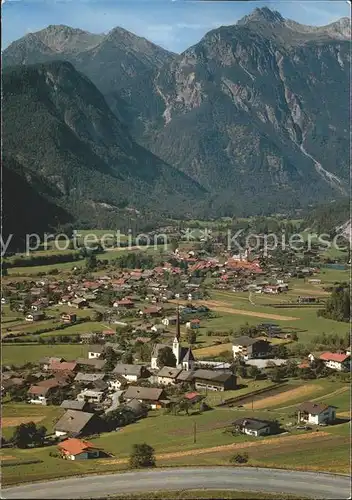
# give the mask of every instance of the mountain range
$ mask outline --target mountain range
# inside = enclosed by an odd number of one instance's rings
[[[305,26],[284,18],[277,12],[261,7],[232,26],[222,26],[209,32],[195,45],[180,54],[174,54],[121,28],[115,28],[106,35],[98,35],[60,25],[29,34],[11,44],[3,53],[3,133],[5,160],[32,190],[41,185],[40,195],[62,208],[77,220],[99,220],[126,207],[179,216],[202,216],[243,215],[274,212],[347,196],[349,181],[349,134],[350,20],[345,18],[324,27]],[[32,180],[38,178],[45,179],[45,183]]]

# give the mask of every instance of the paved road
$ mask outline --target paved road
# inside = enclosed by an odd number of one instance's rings
[[[117,494],[124,494],[138,492],[150,492],[158,490],[209,489],[228,489],[235,490],[293,494],[299,497],[308,497],[326,499],[346,499],[350,497],[350,477],[308,472],[289,471],[274,469],[239,468],[221,467],[212,467],[210,468],[179,468],[149,471],[123,473],[111,475],[89,476],[78,478],[70,478],[56,481],[41,483],[34,483],[2,490],[2,498],[8,499],[31,498],[43,499],[94,498]]]

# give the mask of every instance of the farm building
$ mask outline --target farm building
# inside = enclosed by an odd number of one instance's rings
[[[194,372],[192,378],[195,384],[195,389],[201,389],[219,391],[231,390],[236,388],[236,376],[229,371],[199,369]]]
[[[84,435],[92,434],[96,431],[99,426],[98,424],[99,418],[96,414],[81,411],[67,410],[66,412],[58,421],[54,426],[55,434],[58,437],[67,435],[68,436],[76,437],[80,435],[86,434]]]
[[[350,369],[350,355],[341,353],[324,352],[318,358],[323,361],[326,367],[334,370],[341,371],[346,371]]]
[[[134,399],[149,406],[153,409],[161,408],[163,404],[167,399],[163,389],[146,387],[129,386],[124,394],[124,398],[127,402],[127,403]]]

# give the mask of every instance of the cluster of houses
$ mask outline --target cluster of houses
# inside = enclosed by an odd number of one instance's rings
[[[245,361],[267,358],[270,352],[270,341],[264,338],[254,338],[247,336],[241,336],[233,340],[232,350],[234,359],[241,359]],[[328,368],[335,371],[344,372],[350,371],[351,367],[351,347],[348,347],[345,351],[337,352],[330,352],[310,353],[307,360],[305,360],[298,364],[299,368],[303,369],[311,367],[316,361],[321,361]],[[281,334],[273,334],[275,337]]]
[[[97,420],[98,417],[93,413],[86,412],[82,406],[75,410],[69,409],[55,425],[55,435],[63,439],[58,445],[59,452],[62,458],[69,460],[82,460],[106,456],[105,452],[90,442],[83,439],[84,436],[94,434],[98,425]],[[308,401],[299,405],[296,410],[298,426],[310,424],[315,425],[328,425],[336,422],[336,407],[322,403],[317,403]],[[258,437],[271,435],[280,432],[280,426],[274,421],[245,416],[235,420],[232,424],[233,432],[238,432],[253,437]],[[142,416],[139,409],[141,405],[138,401],[140,397],[140,390],[136,387],[130,386],[127,405],[131,410],[136,412],[136,418]],[[164,395],[162,389],[144,388],[143,395],[152,399],[157,399],[162,403]],[[195,392],[184,395],[190,401],[198,401],[202,398],[198,393]]]
[[[91,434],[97,427],[97,418],[102,414],[118,409],[122,405],[131,405],[132,411],[138,415],[142,408],[155,409],[167,407],[172,403],[167,393],[167,387],[186,383],[198,390],[206,390],[223,391],[236,388],[236,377],[230,370],[206,369],[198,366],[191,348],[180,346],[180,323],[179,310],[176,311],[176,333],[172,345],[156,344],[149,365],[116,363],[110,371],[105,370],[106,360],[100,358],[105,346],[99,345],[90,346],[86,358],[79,358],[73,361],[68,361],[58,357],[42,358],[39,363],[39,371],[30,373],[32,381],[27,391],[27,403],[39,405],[57,404],[57,398],[60,397],[61,407],[66,412],[54,426],[56,437],[76,437],[81,434]],[[170,347],[176,359],[176,367],[158,366],[158,351],[166,346]],[[13,386],[20,387],[27,381],[13,373],[5,371],[2,383],[2,391],[5,392]]]
[[[197,329],[201,326],[202,316],[210,311],[206,306],[190,306],[193,300],[202,299],[204,295],[202,284],[205,273],[215,279],[214,288],[272,294],[278,294],[288,290],[287,281],[293,274],[289,272],[281,276],[278,268],[274,282],[263,281],[254,283],[264,273],[258,260],[249,260],[249,255],[232,255],[222,264],[218,258],[196,257],[194,252],[175,251],[172,257],[173,264],[167,262],[152,269],[114,272],[111,276],[100,276],[90,280],[71,277],[67,281],[41,280],[22,284],[21,288],[10,282],[3,288],[2,305],[15,299],[17,310],[26,312],[25,321],[38,322],[46,318],[46,310],[55,306],[66,306],[67,311],[60,313],[61,323],[68,325],[75,324],[79,317],[79,310],[93,306],[105,292],[111,292],[111,301],[106,307],[117,317],[134,316],[132,335],[134,342],[150,342],[152,338],[135,335],[162,334],[167,329],[175,329],[168,343],[154,343],[149,362],[134,364],[116,362],[107,370],[107,362],[104,358],[105,347],[110,347],[119,355],[119,346],[107,341],[117,333],[113,328],[100,331],[98,338],[103,343],[90,345],[86,356],[69,361],[59,357],[50,357],[39,360],[39,367],[31,371],[30,384],[22,374],[8,370],[3,373],[1,389],[3,394],[12,388],[25,388],[28,404],[41,405],[59,404],[64,412],[54,427],[54,433],[61,441],[58,446],[62,457],[71,460],[79,460],[101,456],[103,452],[81,437],[96,434],[101,416],[123,407],[132,413],[136,419],[146,416],[147,411],[171,407],[173,399],[169,392],[174,386],[186,387],[184,398],[193,403],[198,401],[204,391],[224,391],[237,389],[237,378],[228,364],[198,361],[190,346],[181,345],[180,325],[184,316],[190,316],[184,323],[187,329]],[[270,337],[287,338],[278,325],[262,324],[263,335],[257,338],[246,336],[235,338],[232,343],[233,358],[249,362],[269,358],[271,349]],[[305,402],[297,410],[297,423],[321,424],[333,422],[336,418],[336,408],[319,403]],[[312,353],[299,367],[310,367],[318,358],[329,369],[340,371],[350,370],[350,349],[339,353]],[[253,418],[244,417],[233,422],[237,431],[252,436],[268,435],[274,433],[272,422]],[[166,347],[170,347],[176,360],[176,366],[160,366],[159,353]],[[164,305],[172,299],[187,300],[188,304],[175,312]],[[318,269],[309,268],[296,270],[308,277],[316,273]],[[179,277],[179,287],[170,286],[169,276]],[[300,303],[314,303],[315,297],[298,297]],[[86,334],[87,342],[92,338],[92,334]],[[311,278],[312,285],[320,280]],[[115,324],[126,325],[119,320]]]
[[[178,307],[175,317],[175,335],[172,344],[155,344],[149,364],[129,364],[116,362],[111,370],[105,371],[106,360],[101,357],[107,345],[117,350],[113,344],[91,345],[85,358],[68,361],[58,357],[42,358],[39,363],[39,371],[30,373],[32,381],[27,392],[27,403],[39,405],[58,404],[56,398],[60,397],[60,405],[64,413],[54,425],[55,436],[60,440],[58,447],[61,457],[70,460],[81,460],[100,457],[105,453],[86,440],[84,436],[91,436],[98,433],[101,428],[102,415],[122,408],[131,412],[135,419],[145,417],[149,411],[172,406],[174,397],[168,393],[168,388],[179,385],[186,388],[183,397],[191,403],[199,401],[207,391],[224,391],[237,389],[237,377],[228,367],[204,366],[204,362],[196,360],[191,348],[182,346],[180,340],[180,316]],[[319,425],[333,423],[336,419],[336,407],[312,402],[305,402],[297,408],[297,423]],[[233,340],[233,356],[248,361],[267,357],[269,348],[269,341],[243,336]],[[277,430],[271,421],[244,416],[233,423],[234,430],[255,437],[276,433]],[[344,355],[329,353],[322,353],[319,359],[324,360],[330,368],[340,370],[340,364],[346,369],[350,354],[347,350]],[[4,371],[2,383],[3,392],[14,386],[21,387],[26,381],[15,373]],[[165,347],[170,347],[176,359],[176,366],[158,366],[158,352]],[[193,392],[187,392],[191,387]]]

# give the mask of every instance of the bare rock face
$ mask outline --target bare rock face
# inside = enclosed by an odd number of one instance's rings
[[[177,56],[121,28],[116,28],[106,35],[95,35],[63,26],[50,26],[45,30],[26,36],[10,45],[3,53],[3,65],[41,62],[59,58],[69,61],[98,87],[121,126],[120,144],[128,140],[122,129],[124,124],[135,140],[203,187],[210,195],[204,202],[202,215],[226,215],[235,209],[246,212],[275,211],[344,195],[348,191],[349,173],[349,114],[350,46],[351,23],[347,17],[323,27],[305,26],[287,19],[265,7],[254,11],[233,26],[223,26],[207,33],[201,41]],[[95,147],[102,143],[107,131],[94,119],[87,127]],[[67,109],[64,120],[75,130],[74,118]]]
[[[344,19],[325,27],[309,27],[285,20],[279,13],[264,9],[257,9],[234,26],[221,27],[206,34],[200,42],[175,58],[156,75],[155,85],[164,102],[163,122],[145,144],[163,158],[189,174],[212,192],[228,192],[228,186],[232,186],[234,196],[245,197],[247,204],[256,196],[272,197],[301,200],[305,198],[316,199],[322,196],[346,195],[348,188],[348,93],[350,61],[350,20]]]

